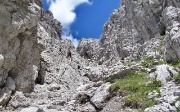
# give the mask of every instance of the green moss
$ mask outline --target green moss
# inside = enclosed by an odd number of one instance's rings
[[[122,100],[124,101],[126,106],[129,106],[133,108],[143,108],[151,106],[154,104],[152,100],[147,98],[148,93],[154,90],[157,90],[158,92],[160,85],[161,87],[161,82],[159,81],[153,81],[147,84],[148,80],[149,82],[148,74],[143,72],[137,72],[139,73],[130,74],[125,77],[124,78],[117,81],[116,82],[116,83],[112,85],[109,89],[110,92],[116,92],[120,93],[124,96],[127,96]]]

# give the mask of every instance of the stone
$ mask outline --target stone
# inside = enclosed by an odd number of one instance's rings
[[[4,59],[3,55],[1,53],[0,55],[0,67],[3,65]]]
[[[43,110],[37,107],[27,107],[29,108],[25,108],[20,111],[21,112],[45,112]]]
[[[14,91],[16,87],[15,84],[14,80],[10,77],[8,77],[6,83],[7,88],[12,91]]]
[[[156,80],[157,80],[161,81],[164,86],[167,82],[168,81],[171,79],[171,75],[168,71],[168,67],[170,66],[167,65],[160,65],[156,67],[156,70],[158,71],[154,72],[157,74]]]
[[[180,110],[180,101],[178,101],[175,103],[175,107],[179,110]]]
[[[158,111],[163,112],[177,112],[176,108],[167,103],[164,102],[160,105],[154,105],[153,107],[147,108],[143,111],[145,112],[160,112]]]
[[[47,110],[45,110],[45,112],[62,112],[62,111],[59,111],[57,109],[47,109]],[[63,112],[65,112],[63,111]]]
[[[102,111],[103,112],[113,112],[124,111],[123,105],[125,104],[121,101],[122,97],[121,97],[116,96],[111,99],[110,100],[105,106]]]
[[[95,54],[97,51],[99,47],[99,41],[96,39],[83,39],[85,38],[81,39],[81,40],[78,44],[77,51],[79,54],[85,58],[89,59],[93,59],[92,58]]]
[[[7,107],[9,107],[11,109],[15,108],[15,109],[19,108],[20,109],[25,108],[31,106],[29,105],[33,103],[27,99],[29,98],[26,98],[24,94],[22,92],[18,92],[18,90],[11,98],[11,99],[8,104]]]
[[[53,91],[60,90],[61,87],[60,86],[56,84],[53,84],[47,88],[49,91]]]
[[[167,27],[165,43],[165,49],[166,47],[165,55],[165,59],[170,62],[179,60],[180,56],[180,50],[179,46],[180,38],[180,27],[179,29],[180,23],[178,22],[179,20],[180,8],[175,8],[177,7],[169,6],[171,7],[167,7],[162,13],[162,17],[163,15],[164,22]]]
[[[12,91],[5,87],[6,88],[3,88],[0,92],[0,106],[4,106],[9,102],[12,92]]]
[[[97,111],[94,106],[93,106],[89,103],[84,104],[81,108],[78,108],[78,111],[83,112],[97,112]]]
[[[179,96],[180,98],[180,90],[175,92],[174,91],[174,96]]]
[[[159,93],[158,94],[156,90],[155,90],[149,93],[148,94],[148,98],[151,99],[156,97]]]
[[[108,90],[111,84],[107,83],[106,83],[104,84],[103,84],[98,88],[97,89],[94,93],[94,94],[91,99],[90,99],[93,104],[98,108],[101,109],[103,106],[103,102],[107,101],[106,100],[106,99],[110,93],[109,94]]]

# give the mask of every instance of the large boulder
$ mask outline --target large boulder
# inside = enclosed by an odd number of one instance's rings
[[[106,83],[104,84],[103,84],[98,88],[97,89],[94,93],[94,94],[91,99],[90,99],[93,104],[99,109],[102,109],[104,105],[103,103],[105,103],[107,99],[107,97],[108,97],[110,93],[109,94],[108,90],[111,85],[112,84]]]
[[[175,68],[171,66],[163,64],[164,65],[160,65],[156,66],[156,70],[155,73],[157,76],[156,75],[156,80],[162,81],[160,82],[164,85],[168,84],[166,83],[171,80],[173,75],[177,75],[178,74],[178,70]]]
[[[168,71],[168,65],[160,65],[156,67],[157,71],[156,72],[157,75],[156,80],[157,80],[161,81],[163,85],[167,84],[167,80],[168,82],[171,78],[171,75]]]
[[[27,107],[29,108],[25,108],[20,111],[21,112],[45,112],[43,110],[37,107]]]
[[[7,104],[11,97],[12,91],[5,87],[6,88],[3,88],[0,92],[0,105],[3,106],[7,105]]]
[[[8,77],[6,83],[7,88],[12,91],[14,91],[16,87],[15,84],[14,80],[10,77]]]

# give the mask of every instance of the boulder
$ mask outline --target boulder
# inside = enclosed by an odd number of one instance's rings
[[[180,110],[180,101],[178,101],[175,103],[175,107],[179,110]]]
[[[3,55],[1,53],[0,55],[0,67],[3,65],[4,59]]]
[[[157,75],[156,80],[162,81],[160,82],[164,85],[167,84],[167,80],[168,81],[171,79],[171,75],[168,70],[168,67],[170,66],[166,65],[158,65],[156,68],[157,71],[155,72]]]
[[[9,101],[11,97],[12,91],[5,87],[6,88],[3,88],[0,92],[0,106],[4,106],[7,105],[7,104]]]
[[[160,105],[154,105],[153,107],[147,108],[143,111],[145,112],[177,112],[177,109],[173,106],[172,106],[169,104],[164,102]]]
[[[25,108],[20,111],[21,112],[43,112],[45,111],[37,107],[27,107],[29,108]]]
[[[97,89],[94,93],[94,94],[90,100],[98,109],[100,109],[105,105],[102,103],[105,103],[107,99],[107,97],[108,97],[110,93],[109,94],[108,90],[111,85],[110,83],[107,83],[103,84],[98,88]]]
[[[7,88],[12,91],[14,91],[16,87],[15,84],[14,80],[10,77],[8,77],[6,83]]]

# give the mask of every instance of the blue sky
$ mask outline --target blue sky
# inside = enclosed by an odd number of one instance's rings
[[[113,10],[118,8],[119,6],[120,0],[43,0],[43,7],[45,10],[49,10],[53,12],[54,17],[62,23],[63,29],[62,34],[63,32],[62,38],[67,38],[72,40],[76,47],[78,42],[81,38],[95,38],[99,39],[102,33],[103,26],[108,19]]]

